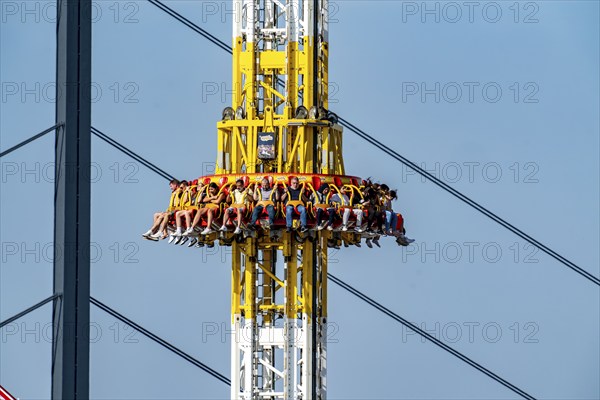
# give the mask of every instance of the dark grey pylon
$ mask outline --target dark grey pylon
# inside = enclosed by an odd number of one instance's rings
[[[90,172],[91,150],[91,20],[91,0],[57,0],[56,120],[61,126],[57,131],[55,144],[54,251],[54,293],[61,295],[54,300],[53,317],[52,381],[52,399],[89,399],[90,253]]]

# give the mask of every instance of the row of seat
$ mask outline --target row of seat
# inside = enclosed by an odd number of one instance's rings
[[[191,242],[199,245],[212,243],[217,239],[227,244],[234,240],[242,240],[249,235],[279,237],[279,229],[286,228],[286,204],[279,201],[269,202],[274,205],[273,223],[269,223],[268,209],[265,207],[259,215],[255,226],[249,226],[255,206],[252,196],[248,196],[248,201],[241,219],[241,229],[237,229],[236,216],[231,214],[227,226],[222,223],[227,209],[232,209],[232,214],[237,214],[237,209],[224,201],[206,207],[210,212],[203,212],[199,217],[201,221],[194,221],[196,230],[188,229],[185,218],[179,218],[180,228],[176,229],[176,212],[190,209],[192,219],[201,207],[188,204],[180,204],[185,198],[200,192],[208,193],[209,186],[216,187],[217,191],[211,191],[223,200],[227,199],[237,180],[243,181],[245,189],[248,185],[252,191],[259,187],[263,179],[267,179],[270,185],[283,193],[295,176],[298,180],[301,188],[307,196],[317,200],[317,190],[325,183],[330,190],[323,204],[301,203],[306,207],[307,217],[305,228],[296,236],[298,240],[314,240],[316,235],[306,231],[327,229],[334,232],[328,237],[331,245],[336,246],[342,243],[360,245],[361,239],[365,239],[370,248],[371,240],[376,244],[383,225],[370,223],[369,212],[378,212],[382,209],[375,210],[372,206],[362,206],[362,200],[368,199],[371,181],[361,181],[356,177],[335,175],[299,174],[290,175],[286,174],[249,174],[245,175],[215,175],[198,178],[178,187],[172,194],[169,208],[165,214],[166,229],[159,232],[155,227],[142,236],[147,239],[157,240],[168,231],[171,235],[169,242],[178,235],[177,243],[186,241],[191,238]],[[391,230],[385,233],[395,236],[399,245],[408,245],[412,240],[403,236],[403,219],[401,214],[394,213],[394,223]],[[342,199],[342,192],[347,193],[350,198],[349,204],[331,203],[331,195],[338,193]],[[292,218],[297,229],[300,214],[298,207],[299,202],[295,202]],[[324,210],[321,225],[317,221],[317,212],[319,208]],[[375,233],[365,229],[365,222],[375,229]],[[333,224],[326,223],[330,213],[333,213]],[[257,234],[249,232],[258,226],[263,226]],[[363,226],[357,226],[358,216],[362,216]],[[343,225],[344,214],[348,214],[347,224]],[[341,235],[347,231],[354,231],[354,235]],[[210,218],[211,226],[206,225]]]
[[[293,177],[298,177],[300,184],[307,196],[316,195],[316,188],[329,181],[330,192],[325,201],[329,202],[333,194],[337,193],[341,194],[342,189],[346,188],[351,189],[350,204],[336,204],[329,206],[316,206],[311,201],[303,204],[307,210],[307,225],[309,229],[317,228],[316,223],[317,208],[326,208],[327,213],[332,211],[336,214],[332,228],[336,230],[341,229],[342,215],[345,208],[362,209],[362,205],[353,197],[358,196],[362,197],[361,187],[357,185],[359,180],[354,177],[326,176],[309,176],[307,180],[300,176],[295,175],[285,176],[278,176],[266,175],[252,178],[246,175],[229,180],[229,176],[217,176],[201,178],[191,181],[188,190],[197,190],[200,182],[204,185],[201,191],[207,191],[210,183],[215,182],[219,187],[218,193],[228,196],[237,179],[243,179],[245,188],[250,184],[252,191],[258,187],[263,178],[268,179],[271,185],[275,185],[277,189],[282,193]],[[285,227],[285,204],[278,202],[274,202],[275,210],[274,229]],[[214,224],[220,226],[226,209],[230,207],[230,204],[223,202],[213,209]],[[249,199],[242,219],[245,226],[249,222],[254,208],[253,202]],[[348,227],[355,227],[357,215],[351,212]],[[266,221],[269,213],[265,207],[259,216],[259,221]],[[394,228],[401,229],[402,225],[402,214],[398,214],[398,222]],[[173,228],[175,223],[175,216],[173,213],[168,224]],[[293,219],[297,220],[300,213],[295,205]],[[170,211],[183,210],[187,207],[173,206]],[[367,220],[369,211],[365,209],[363,213],[363,221]],[[201,221],[200,226],[206,228],[206,221]],[[234,219],[229,220],[233,223]]]

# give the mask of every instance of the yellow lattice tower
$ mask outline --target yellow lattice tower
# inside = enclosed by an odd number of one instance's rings
[[[233,82],[232,105],[223,111],[223,118],[218,124],[218,153],[215,174],[202,179],[225,185],[241,178],[255,185],[267,176],[275,184],[286,185],[292,175],[298,177],[305,189],[315,190],[318,185],[326,183],[340,187],[344,185],[358,186],[358,178],[345,175],[342,153],[342,130],[335,115],[328,112],[328,1],[234,0],[233,47]],[[273,227],[250,234],[213,233],[210,239],[232,244],[232,291],[231,398],[238,399],[318,399],[326,399],[327,275],[327,243],[335,233],[327,231],[315,231],[302,235]],[[335,237],[352,243],[361,240],[353,233],[337,233]]]

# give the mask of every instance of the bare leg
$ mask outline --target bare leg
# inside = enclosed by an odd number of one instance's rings
[[[244,210],[243,208],[238,208],[237,211],[237,227],[240,228],[241,226],[242,215]]]
[[[194,210],[189,210],[185,212],[184,217],[185,215],[186,227],[188,227],[188,229],[191,225],[191,215],[192,215]]]
[[[192,228],[196,227],[199,223],[201,218],[207,211],[206,207],[201,209],[199,209],[195,216],[191,226]]]
[[[162,231],[164,235],[165,233],[166,235],[166,228],[169,218],[169,213],[164,213],[164,215],[160,225],[159,231]]]
[[[223,221],[223,226],[226,226],[228,221],[229,221],[230,215],[230,211],[226,209],[224,214]]]
[[[214,217],[214,213],[213,209],[210,209],[206,212],[208,213],[207,220],[207,228],[211,229],[212,222]]]
[[[184,214],[187,211],[177,211],[175,215],[176,223],[176,227],[179,232],[181,229],[182,218]]]
[[[153,219],[153,224],[151,228],[150,229],[153,233],[156,232],[158,227],[160,226],[162,219],[166,213],[162,212],[160,213],[155,213]]]

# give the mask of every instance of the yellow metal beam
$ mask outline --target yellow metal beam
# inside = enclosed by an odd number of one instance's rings
[[[252,238],[248,238],[245,255],[244,276],[245,285],[244,283],[244,305],[243,309],[245,310],[244,317],[247,319],[256,319],[256,288],[255,284],[256,280],[256,261],[255,240]]]
[[[289,257],[288,261],[286,264],[286,268],[285,305],[285,313],[288,318],[294,319],[299,318],[297,314],[298,310],[297,298],[298,294],[297,279],[298,281],[297,272],[297,260],[296,255],[298,250],[296,244],[291,244],[293,256]]]
[[[236,314],[240,314],[241,310],[240,307],[242,288],[240,280],[241,270],[241,250],[239,245],[234,242],[232,246],[232,276],[231,283],[232,287],[231,302],[232,311],[231,309],[232,319],[232,323],[234,323],[234,317]]]
[[[318,258],[319,256],[320,276],[320,290],[318,296],[320,303],[320,317],[324,318],[327,317],[327,293],[328,285],[327,287],[328,279],[327,275],[328,273],[328,251],[327,240],[330,232],[328,232],[319,236],[319,251]]]
[[[313,310],[313,290],[314,280],[313,267],[315,260],[313,260],[313,242],[308,241],[304,243],[302,259],[303,268],[302,277],[302,286],[303,308],[302,312],[307,314],[310,322]]]
[[[277,282],[278,285],[282,287],[285,287],[285,283],[278,278],[267,268],[262,264],[260,263],[257,264],[265,274],[276,282]]]

